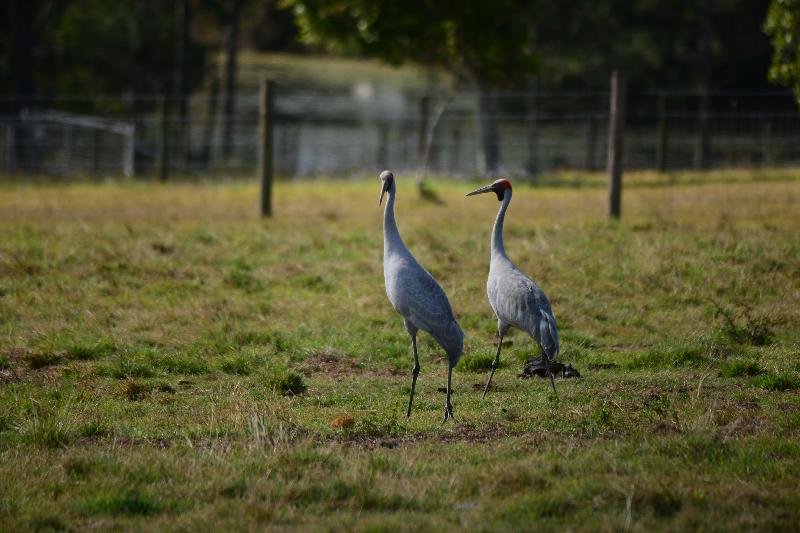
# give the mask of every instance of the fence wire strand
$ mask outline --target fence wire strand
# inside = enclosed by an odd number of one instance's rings
[[[274,145],[275,174],[286,177],[363,173],[389,167],[400,170],[427,171],[437,174],[472,175],[483,173],[478,155],[491,142],[500,154],[496,171],[511,175],[531,176],[556,170],[599,170],[604,166],[608,125],[608,93],[575,91],[556,93],[507,92],[491,94],[486,118],[496,125],[497,137],[481,143],[476,93],[423,94],[381,90],[367,96],[344,91],[279,90],[275,101]],[[0,170],[63,175],[154,175],[159,165],[190,175],[255,174],[258,157],[258,93],[242,91],[235,96],[235,112],[228,118],[223,100],[200,95],[185,99],[186,116],[179,117],[180,99],[148,95],[140,97],[50,97],[23,101],[1,100],[7,109],[20,109],[20,113],[0,115]],[[790,93],[711,93],[708,109],[701,109],[702,94],[676,91],[629,94],[627,101],[624,166],[630,169],[676,170],[701,166],[705,168],[792,166],[800,165],[800,112]],[[446,100],[447,104],[430,132],[431,113]]]

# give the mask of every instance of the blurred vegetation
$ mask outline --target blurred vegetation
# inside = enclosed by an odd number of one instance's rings
[[[799,103],[800,103],[800,0],[772,0],[765,24],[765,30],[771,37],[774,51],[769,75],[771,80],[792,88]]]
[[[708,95],[717,91],[766,89],[771,46],[764,29],[772,33],[776,49],[772,80],[790,85],[797,64],[796,39],[787,38],[797,31],[797,4],[792,0],[776,0],[764,27],[769,0],[662,0],[548,2],[541,0],[462,1],[338,0],[178,0],[166,3],[155,0],[13,0],[7,3],[8,17],[0,19],[0,52],[10,59],[0,72],[0,91],[13,97],[5,100],[6,114],[19,117],[30,107],[46,107],[51,97],[77,96],[81,105],[70,104],[69,111],[108,113],[121,106],[128,115],[159,110],[177,117],[177,125],[185,124],[190,113],[186,96],[200,93],[221,104],[208,112],[219,119],[222,159],[229,160],[233,152],[240,64],[243,50],[333,54],[378,60],[390,65],[413,64],[426,88],[475,90],[480,170],[493,175],[500,167],[498,116],[507,111],[507,102],[492,96],[498,91],[607,90],[610,70],[622,68],[630,91],[687,91],[699,94],[697,105],[702,117],[710,112]],[[271,71],[247,72],[248,88]],[[188,132],[181,125],[175,135],[182,147]],[[701,167],[707,161],[710,144],[703,140]],[[535,112],[533,100],[520,103],[526,114]],[[17,142],[17,158],[24,161],[23,142]],[[252,54],[245,60],[247,68],[259,64]],[[701,138],[708,139],[707,122],[701,122]],[[114,104],[101,95],[124,96]]]
[[[252,0],[182,0],[171,2],[156,0],[13,0],[6,3],[0,22],[0,53],[9,60],[0,64],[0,92],[23,99],[34,97],[77,96],[88,100],[108,94],[151,97],[155,94],[182,95],[190,93],[217,74],[213,61],[216,53],[228,51],[226,46],[232,24],[238,26],[235,45],[260,50],[294,50],[296,32],[290,12],[280,9],[272,2],[259,2]]]
[[[328,52],[373,57],[394,64],[411,61],[438,67],[450,72],[460,84],[476,90],[482,173],[493,174],[498,170],[499,160],[497,115],[501,106],[489,95],[492,91],[576,88],[606,90],[610,70],[623,69],[629,85],[637,90],[699,89],[704,94],[727,88],[749,88],[765,86],[769,47],[761,28],[767,1],[740,0],[689,2],[674,0],[655,2],[650,0],[550,2],[543,0],[462,1],[346,0],[283,0],[282,4],[293,7],[302,42]],[[707,98],[700,101],[707,114]]]
[[[311,50],[378,58],[394,64],[413,62],[432,65],[457,74],[461,83],[484,85],[494,88],[524,87],[534,75],[541,88],[581,87],[606,88],[609,68],[624,65],[631,86],[647,90],[692,88],[704,81],[703,64],[707,58],[713,67],[713,89],[765,88],[770,54],[769,40],[762,30],[768,0],[708,0],[704,2],[589,0],[565,3],[512,0],[500,2],[431,2],[315,0],[184,0],[167,3],[156,0],[13,0],[6,3],[6,16],[0,17],[0,53],[9,60],[0,64],[0,92],[17,96],[74,94],[84,96],[112,93],[144,94],[180,90],[187,93],[218,74],[213,66],[216,53],[230,54],[232,27],[235,47],[253,50],[301,52]],[[781,82],[789,73],[797,41],[786,38],[797,31],[797,1],[775,0],[765,28],[773,35],[777,62],[772,77]],[[710,22],[708,51],[702,47],[706,22]],[[174,86],[182,74],[182,88]]]
[[[303,43],[333,52],[378,57],[394,64],[410,60],[435,64],[461,75],[462,80],[472,83],[485,83],[495,88],[524,86],[533,74],[543,88],[577,87],[606,89],[611,67],[624,67],[631,86],[645,90],[694,88],[704,79],[701,45],[704,35],[704,17],[710,21],[709,59],[713,66],[714,89],[765,87],[770,45],[760,26],[767,9],[767,0],[736,0],[699,2],[634,0],[618,0],[562,2],[507,0],[500,2],[406,2],[399,0],[360,1],[330,0],[283,0],[283,4],[293,7]]]

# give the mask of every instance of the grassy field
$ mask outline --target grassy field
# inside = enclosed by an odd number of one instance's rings
[[[548,291],[562,334],[562,361],[574,363],[584,377],[559,381],[557,398],[544,380],[518,378],[524,360],[537,354],[528,338],[513,334],[486,401],[479,397],[494,347],[495,321],[485,295],[489,232],[498,203],[488,196],[464,199],[472,184],[444,183],[434,186],[445,205],[419,202],[411,179],[399,175],[398,222],[407,244],[441,282],[469,339],[454,377],[454,423],[442,423],[446,362],[429,336],[421,336],[421,372],[412,418],[404,417],[412,365],[407,334],[383,292],[379,180],[278,184],[274,220],[262,221],[256,215],[257,189],[251,184],[156,185],[150,184],[0,185],[0,530],[113,528],[132,529],[250,529],[294,527],[365,530],[465,528],[481,530],[556,529],[790,529],[800,522],[800,181],[789,171],[776,178],[739,172],[727,175],[631,176],[620,224],[604,218],[605,190],[517,186],[506,224],[506,245],[512,258]]]

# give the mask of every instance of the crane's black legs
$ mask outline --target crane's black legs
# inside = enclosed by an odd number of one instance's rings
[[[543,356],[546,362],[546,370],[548,375],[550,379],[551,385],[553,389],[554,394],[558,395],[557,394],[556,388],[554,382],[554,377],[552,371],[550,367],[550,363],[549,359],[546,354]]]
[[[492,379],[495,372],[499,365],[499,360],[502,343],[503,338],[505,331],[501,330],[497,333],[499,333],[499,338],[496,356],[492,364],[489,376],[484,391],[482,398],[485,398],[489,388]]]
[[[416,336],[416,331],[408,330],[412,340],[412,344],[414,360],[414,366],[412,370],[412,381],[407,413],[407,417],[410,417],[417,378],[420,371],[420,367],[418,359]]]
[[[453,408],[451,402],[451,398],[452,388],[451,384],[453,365],[452,363],[448,363],[448,376],[446,396],[445,407],[444,422],[446,422],[449,418],[453,418]]]

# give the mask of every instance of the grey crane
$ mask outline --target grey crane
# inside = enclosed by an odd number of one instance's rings
[[[420,370],[416,338],[418,330],[429,332],[448,355],[448,374],[445,405],[444,421],[453,416],[451,393],[452,371],[461,356],[463,349],[463,333],[454,316],[447,296],[431,274],[420,265],[402,240],[396,224],[394,210],[396,191],[394,175],[388,170],[379,174],[382,184],[379,206],[388,192],[388,197],[384,212],[383,228],[384,238],[384,271],[385,285],[388,298],[395,310],[403,316],[405,328],[411,338],[414,362],[407,414],[410,418],[417,378]]]
[[[497,317],[499,338],[497,350],[483,394],[484,399],[498,364],[503,338],[510,327],[517,327],[532,337],[540,346],[554,393],[555,389],[553,377],[549,364],[559,353],[559,338],[555,318],[548,299],[542,289],[533,281],[522,273],[518,268],[507,256],[503,241],[503,228],[505,215],[512,197],[512,185],[507,179],[498,179],[491,184],[468,193],[466,196],[494,192],[501,203],[494,225],[491,240],[490,268],[487,283],[487,292],[490,303]]]

